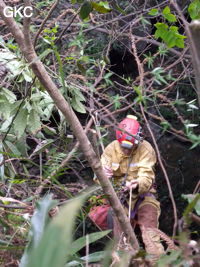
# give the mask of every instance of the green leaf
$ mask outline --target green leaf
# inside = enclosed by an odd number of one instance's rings
[[[177,39],[175,43],[177,47],[182,48],[186,47],[185,46],[184,41],[183,39]]]
[[[179,34],[178,29],[178,27],[174,26],[169,27],[164,23],[156,23],[155,26],[157,29],[155,33],[155,38],[160,38],[165,42],[167,46],[171,48],[172,47],[176,46],[182,48],[184,48],[184,40],[182,40],[186,38],[186,36]]]
[[[38,57],[39,58],[42,60],[44,58],[54,50],[47,48],[49,49],[45,49]]]
[[[55,129],[46,125],[43,125],[43,129],[46,134],[55,136],[57,133]]]
[[[24,134],[27,123],[28,111],[26,109],[22,108],[21,108],[16,118],[15,119],[13,125],[14,123],[14,127],[15,133],[16,133],[18,138],[22,136]]]
[[[24,68],[22,72],[22,76],[23,75],[25,81],[30,82],[32,82],[33,78],[33,76],[31,72],[27,66],[25,67]]]
[[[33,238],[32,241],[33,247],[36,247],[39,243],[44,232],[46,226],[48,225],[49,221],[49,217],[48,213],[52,207],[54,207],[57,203],[57,201],[52,199],[52,195],[50,194],[48,195],[47,195],[41,200],[36,203],[36,206],[37,208],[31,220],[31,224],[32,226],[31,230],[31,234]]]
[[[73,93],[74,97],[75,97],[80,101],[85,101],[85,98],[80,90],[76,88],[74,88]]]
[[[79,3],[83,3],[85,1],[83,0],[71,0],[71,3],[74,4]]]
[[[159,37],[163,39],[166,33],[167,33],[168,27],[165,23],[156,23],[155,26],[157,29],[155,33],[155,38],[158,39]]]
[[[36,265],[32,265],[31,258],[33,254],[34,249],[38,248],[41,240],[44,234],[44,233],[46,227],[49,222],[49,217],[48,213],[50,209],[54,206],[55,206],[56,202],[55,200],[52,200],[52,195],[47,195],[41,200],[36,203],[36,209],[32,217],[31,222],[31,229],[29,233],[29,243],[23,255],[21,260],[20,267],[36,266]],[[43,265],[38,265],[38,267],[41,266]],[[42,266],[45,267],[45,266],[46,265]]]
[[[134,86],[133,88],[136,93],[137,93],[138,97],[135,98],[135,100],[138,104],[139,103],[143,102],[145,106],[146,104],[146,99],[142,94],[142,88],[139,86]]]
[[[80,100],[76,97],[73,97],[71,103],[72,107],[78,112],[82,113],[86,113],[85,107],[84,106]]]
[[[99,2],[101,3],[91,2],[92,7],[98,12],[101,13],[107,13],[111,11],[111,8],[109,6],[107,1],[105,2],[101,2],[103,1]]]
[[[179,257],[182,253],[182,252],[181,248],[180,250],[176,250],[171,252],[169,255],[165,255],[161,256],[161,257],[158,262],[158,267],[165,267],[171,265],[172,267],[172,265]]]
[[[12,117],[9,117],[7,120],[2,123],[0,130],[1,132],[5,132],[9,129],[8,128],[12,122]]]
[[[64,208],[62,208],[57,216],[53,218],[52,222],[48,226],[44,233],[41,237],[39,244],[32,252],[29,258],[29,264],[25,267],[63,267],[66,261],[70,254],[72,239],[73,228],[74,228],[75,217],[84,199],[80,197],[75,199],[74,199],[67,204]]]
[[[176,22],[177,20],[175,16],[176,15],[171,14],[168,14],[164,15],[165,19],[169,21],[170,22]]]
[[[3,119],[7,120],[11,117],[12,105],[14,104],[12,104],[3,96],[4,97],[0,96],[0,117]]]
[[[188,10],[189,14],[192,20],[199,19],[200,19],[200,2],[199,0],[195,0],[189,5]]]
[[[28,118],[28,126],[29,126],[28,128],[30,132],[34,134],[41,128],[41,124],[40,117],[37,112],[34,109],[32,110],[31,111]]]
[[[44,143],[40,145],[40,143],[33,152],[32,155],[40,154],[42,152],[51,144],[55,142],[53,141],[55,140],[50,139],[42,141]]]
[[[88,264],[89,263],[93,263],[102,261],[105,257],[106,256],[106,252],[104,251],[98,251],[100,252],[95,252],[88,255],[80,258],[80,259],[78,258],[65,264],[65,267],[80,267],[80,264],[84,265],[87,259]]]
[[[85,1],[81,7],[80,12],[80,16],[82,20],[86,19],[89,15],[93,8],[91,2],[87,1]]]
[[[4,164],[2,164],[4,159],[2,152],[3,152],[3,146],[1,140],[0,143],[0,180],[3,181],[4,179]]]
[[[86,73],[86,69],[84,68],[83,64],[81,64],[78,60],[77,62],[77,66],[81,73],[84,74]]]
[[[96,262],[100,262],[105,256],[106,252],[104,251],[97,251],[99,252],[94,252],[94,253],[87,255],[89,256],[85,256],[80,259],[85,261],[86,259],[86,257],[88,258],[87,259],[89,263]]]
[[[162,10],[163,15],[170,14],[171,12],[169,6],[166,6],[163,10],[163,12]]]
[[[21,156],[26,157],[28,157],[27,150],[31,148],[27,145],[26,140],[26,138],[21,137],[19,140],[13,139],[17,141],[15,141],[15,145],[17,149],[18,149],[21,154]],[[6,138],[10,141],[12,140],[12,139],[10,135]]]
[[[59,67],[59,71],[62,84],[62,85],[64,89],[65,90],[66,90],[65,75],[63,68],[63,64],[61,58],[61,57],[57,49],[57,47],[54,47],[54,52],[58,61]]]
[[[9,149],[12,154],[17,157],[22,155],[21,154],[21,153],[18,149],[15,144],[11,143],[11,142],[6,140],[5,143]]]
[[[166,121],[162,121],[160,124],[163,128],[163,132],[164,132],[168,129],[170,128],[170,124]]]
[[[186,209],[184,213],[184,215],[186,215],[194,209],[195,209],[196,213],[200,216],[200,194],[182,194],[181,196],[189,202],[189,206]]]
[[[6,98],[10,103],[14,103],[14,102],[16,99],[16,95],[12,92],[6,88],[2,87],[3,88],[0,88],[1,89],[0,94],[6,97]]]
[[[92,243],[100,239],[105,236],[112,231],[110,230],[106,230],[108,231],[104,231],[92,233],[87,236],[89,237],[84,236],[74,241],[71,246],[71,254],[75,254],[76,253],[84,247],[86,246],[86,240],[88,237],[88,244]]]
[[[119,94],[115,94],[117,95],[111,97],[111,101],[113,102],[114,108],[115,110],[121,107],[121,102],[122,98],[121,97]]]
[[[18,110],[20,105],[21,105],[22,101],[23,100],[17,100],[19,101],[15,101],[12,105],[11,108],[12,106],[11,112],[11,116],[14,116]]]
[[[163,9],[162,13],[165,18],[166,19],[170,22],[176,22],[177,20],[175,16],[175,15],[172,14],[169,6],[167,6]]]
[[[154,77],[155,82],[156,82],[160,85],[161,83],[168,84],[164,77],[162,75],[166,72],[162,69],[164,68],[158,67],[156,68],[151,72],[154,76],[155,78]]]
[[[154,16],[158,15],[159,11],[158,13],[158,9],[151,9],[148,13],[149,15]]]
[[[113,7],[121,13],[125,15],[126,13],[117,3],[113,3]]]

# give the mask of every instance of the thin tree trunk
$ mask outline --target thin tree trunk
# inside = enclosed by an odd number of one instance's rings
[[[92,146],[87,137],[85,133],[83,128],[74,112],[48,74],[44,66],[37,56],[36,54],[30,37],[29,26],[30,21],[29,18],[24,18],[24,34],[21,30],[16,23],[13,18],[9,18],[4,16],[3,11],[6,5],[2,0],[0,0],[0,14],[2,18],[8,27],[10,31],[14,37],[20,48],[22,53],[30,65],[34,73],[51,97],[57,107],[63,114],[70,125],[73,132],[80,144],[80,146],[89,164],[98,178],[101,185],[111,204],[118,219],[122,229],[136,252],[138,251],[139,246],[136,238],[130,223],[126,215],[125,211],[120,202],[110,182],[107,178],[103,170],[99,159],[95,153]],[[26,4],[30,5],[30,1],[25,1]]]
[[[193,65],[195,74],[195,80],[197,93],[199,106],[200,106],[200,20],[195,20],[189,24],[190,35],[188,35],[190,42],[190,47],[192,58]]]
[[[194,70],[196,87],[196,91],[198,99],[198,103],[200,107],[200,51],[199,53],[200,45],[200,20],[195,20],[193,21],[189,24],[184,16],[183,12],[182,11],[177,3],[177,1],[173,0],[171,2],[171,3],[174,7],[179,15],[182,21],[185,28],[186,33],[189,40],[191,56],[192,56],[192,62]]]

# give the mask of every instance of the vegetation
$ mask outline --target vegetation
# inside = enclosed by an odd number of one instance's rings
[[[200,256],[198,246],[191,251],[190,240],[194,239],[199,242],[200,191],[199,174],[199,146],[200,142],[199,117],[200,91],[195,63],[200,57],[198,49],[195,59],[191,48],[193,40],[188,25],[200,18],[200,0],[186,1],[178,6],[176,1],[92,1],[78,0],[64,1],[40,0],[32,2],[34,9],[31,20],[18,16],[6,19],[3,15],[3,2],[10,6],[20,6],[20,1],[0,1],[0,6],[1,24],[0,49],[0,201],[0,241],[1,245],[0,260],[2,266],[31,266],[89,266],[94,261],[102,266],[110,266],[112,261],[111,252],[114,246],[108,231],[100,232],[91,223],[87,217],[90,207],[96,204],[99,187],[90,189],[95,171],[98,176],[104,176],[92,161],[99,158],[105,146],[114,138],[113,132],[118,122],[128,114],[135,114],[143,124],[145,138],[149,140],[156,149],[160,167],[157,171],[158,192],[162,209],[165,213],[161,218],[161,230],[176,241],[178,249],[159,259],[158,266],[197,266]],[[87,154],[86,141],[80,141],[81,132],[78,123],[77,116],[96,154]],[[135,264],[147,264],[148,257],[140,245],[140,250],[132,259]],[[118,251],[121,260],[115,266],[129,266],[131,258],[127,252]],[[47,74],[58,89],[56,101],[49,88],[50,81],[43,77]],[[23,49],[29,42],[29,32],[35,51]],[[56,216],[58,208],[67,202],[66,206]],[[47,72],[40,76],[43,63]],[[25,41],[20,34],[20,28],[25,34]],[[13,31],[12,19],[18,27]],[[30,5],[30,1],[24,1],[24,5]],[[89,186],[88,192],[83,194]]]

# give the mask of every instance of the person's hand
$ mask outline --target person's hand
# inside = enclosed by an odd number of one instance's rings
[[[137,188],[139,184],[139,181],[138,183],[137,179],[129,181],[126,182],[126,188],[130,190],[131,188],[133,190]]]
[[[103,169],[107,177],[110,178],[113,176],[113,172],[112,168],[108,166],[104,166]]]

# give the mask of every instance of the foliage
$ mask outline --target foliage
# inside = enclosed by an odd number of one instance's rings
[[[94,1],[84,1],[84,2],[81,7],[80,12],[80,16],[83,20],[86,19],[93,10],[93,9],[100,13],[107,13],[111,11],[111,10],[107,1],[101,1],[98,3],[97,3]],[[73,3],[76,3],[76,1],[73,1]]]
[[[190,16],[192,20],[199,19],[200,19],[200,2],[199,0],[195,0],[191,3],[190,4],[188,8],[188,11]]]
[[[193,128],[198,126],[198,124],[189,123],[187,120],[185,125],[186,131],[186,133],[188,137],[192,142],[193,144],[191,148],[191,149],[194,148],[200,144],[200,139],[199,135],[196,135],[193,130]]]
[[[184,215],[186,216],[190,212],[194,209],[199,216],[200,216],[200,194],[187,194],[189,195],[182,194],[182,197],[188,201],[189,203],[189,204],[186,210],[185,211]]]
[[[180,48],[184,48],[184,38],[185,40],[186,36],[182,35],[178,32],[178,27],[174,26],[170,26],[170,27],[164,23],[156,23],[155,26],[157,29],[155,33],[155,38],[160,38],[166,43],[169,48],[176,46]]]
[[[53,206],[55,206],[56,202],[52,200],[51,196],[49,195],[50,196],[47,195],[43,200],[37,203],[37,208],[31,220],[31,227],[32,227],[29,233],[29,244],[28,244],[25,252],[21,260],[21,264],[20,265],[21,267],[30,266],[30,264],[33,264],[30,259],[33,252],[39,245],[42,238],[42,236],[49,220],[49,216],[48,213]],[[40,261],[42,260],[41,258]]]
[[[80,238],[73,242],[72,242],[75,217],[82,204],[84,198],[82,197],[76,198],[71,201],[63,208],[61,210],[57,216],[50,222],[48,213],[53,206],[55,206],[56,202],[52,200],[52,195],[47,195],[39,202],[38,202],[36,210],[31,220],[31,230],[29,234],[29,243],[21,260],[20,267],[33,266],[51,267],[56,266],[63,266],[68,260],[69,262],[64,266],[76,266],[80,264],[84,264],[85,261],[93,262],[98,261],[103,258],[103,252],[94,253],[80,258],[75,254],[84,247],[108,234],[111,231],[97,232]]]
[[[158,263],[158,267],[171,266],[193,266],[198,260],[198,254],[196,257],[196,251],[194,255],[192,253],[192,247],[191,249],[188,245],[189,241],[189,235],[184,232],[183,232],[179,234],[178,238],[180,246],[177,250],[172,251],[167,255],[163,255],[160,259]],[[183,216],[184,220],[187,225],[188,228],[191,222],[188,220],[188,216],[190,212],[191,212],[195,209],[198,215],[200,215],[200,194],[192,194],[186,195],[182,194],[182,197],[188,201],[189,203],[186,208],[183,214]],[[198,253],[198,248],[197,251]]]
[[[155,37],[156,39],[161,38],[166,44],[169,48],[174,47],[176,46],[180,48],[184,48],[185,47],[184,42],[185,36],[179,33],[179,28],[176,26],[169,26],[165,23],[161,22],[157,22],[154,26],[158,29],[155,32]],[[174,23],[177,22],[177,19],[175,15],[171,13],[170,7],[168,6],[166,6],[162,11],[161,15],[162,15],[165,20],[170,23]],[[158,9],[152,9],[149,11],[149,15],[153,16],[157,16],[159,13]]]
[[[1,153],[3,150],[2,144],[0,144],[0,180],[4,180],[4,168],[3,159],[3,155]]]

